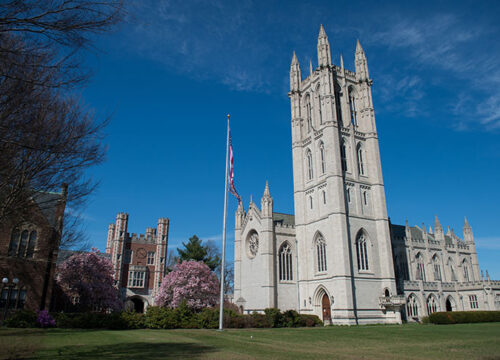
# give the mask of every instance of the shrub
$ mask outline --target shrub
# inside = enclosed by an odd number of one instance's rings
[[[39,326],[43,328],[54,327],[56,326],[56,323],[53,317],[49,314],[47,310],[40,310],[42,311],[37,311],[37,318],[36,322]]]
[[[152,329],[171,329],[176,328],[177,322],[174,313],[173,309],[155,306],[150,306],[147,311],[144,317],[144,322],[146,327]]]
[[[429,317],[429,322],[436,324],[450,324],[467,323],[490,322],[500,322],[500,311],[461,311],[459,312],[438,312],[432,313]]]
[[[34,311],[24,310],[14,312],[10,317],[9,317],[3,322],[7,327],[20,328],[31,328],[36,326],[37,319],[37,315]]]
[[[120,314],[120,318],[123,323],[124,324],[126,329],[140,329],[145,328],[145,318],[144,314],[138,313],[131,311],[127,311],[125,312],[121,312]]]
[[[250,315],[246,315],[249,319],[248,323],[248,327],[257,328],[270,328],[271,324],[267,315],[263,314],[253,313]]]
[[[308,327],[323,326],[323,322],[319,319],[319,317],[315,315],[299,314],[298,326],[303,327]]]
[[[279,309],[275,308],[268,308],[264,310],[265,315],[266,315],[271,327],[275,328],[282,327],[283,325],[283,315]]]

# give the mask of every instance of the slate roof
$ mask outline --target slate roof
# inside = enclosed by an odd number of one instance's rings
[[[276,224],[291,226],[294,226],[295,224],[294,215],[281,213],[273,212],[273,222]]]

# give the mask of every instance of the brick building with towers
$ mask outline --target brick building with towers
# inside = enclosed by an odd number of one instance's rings
[[[106,249],[106,253],[110,254],[115,272],[115,283],[118,288],[127,309],[133,309],[138,312],[142,312],[150,305],[154,305],[154,300],[162,280],[166,273],[166,259],[168,243],[169,218],[159,218],[157,228],[146,228],[146,234],[128,234],[128,225],[129,215],[125,213],[118,213],[114,224],[109,224]]]
[[[500,310],[500,282],[484,278],[479,269],[472,228],[465,221],[463,241],[450,230],[445,234],[437,217],[433,229],[391,224],[388,216],[372,93],[372,81],[369,76],[366,54],[358,40],[355,52],[355,71],[346,70],[341,56],[339,66],[333,64],[327,35],[321,25],[317,44],[318,66],[309,65],[309,75],[303,80],[297,56],[293,54],[290,70],[290,91],[294,200],[295,214],[276,213],[270,187],[266,184],[260,207],[251,201],[246,211],[241,201],[235,214],[234,297],[236,303],[244,312],[262,311],[267,308],[294,309],[301,313],[318,315],[326,323],[344,324],[401,323],[402,317],[412,321],[436,311],[479,310]]]

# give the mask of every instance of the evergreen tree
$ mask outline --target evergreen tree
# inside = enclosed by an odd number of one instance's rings
[[[183,243],[184,249],[179,248],[177,249],[179,256],[180,261],[182,262],[190,260],[200,261],[204,262],[213,272],[220,264],[220,257],[215,253],[211,247],[207,245],[203,245],[203,241],[194,234],[187,243]]]

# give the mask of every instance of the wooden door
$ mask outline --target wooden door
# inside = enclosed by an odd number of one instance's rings
[[[324,294],[322,298],[322,306],[323,322],[331,322],[331,310],[329,296],[328,298],[327,294]]]

